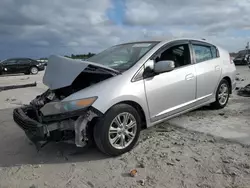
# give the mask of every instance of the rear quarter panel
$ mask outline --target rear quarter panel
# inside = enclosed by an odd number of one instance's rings
[[[236,76],[236,69],[235,64],[231,61],[230,56],[228,51],[220,47],[218,47],[218,48],[220,55],[221,62],[222,66],[222,78],[229,77],[231,81],[232,87],[232,89],[234,89],[236,84],[235,80]]]

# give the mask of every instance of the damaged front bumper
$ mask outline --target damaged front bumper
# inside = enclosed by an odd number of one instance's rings
[[[94,117],[98,117],[102,116],[102,113],[92,107],[90,107],[77,111],[64,114],[60,114],[51,116],[42,116],[37,109],[36,109],[31,105],[26,106],[14,109],[13,114],[13,118],[16,123],[19,127],[23,129],[28,138],[35,144],[37,148],[41,148],[44,144],[50,142],[48,141],[53,141],[53,137],[51,133],[58,131],[72,130],[75,134],[75,142],[76,146],[80,147],[84,147],[87,143],[88,139],[87,131],[86,131],[88,124]]]
[[[37,117],[37,116],[34,109],[30,106],[27,106],[23,107],[14,109],[13,114],[13,118],[16,123],[24,130],[28,138],[32,141],[36,143],[40,141],[44,141],[45,138],[46,140],[47,130],[47,125],[40,123],[36,120],[29,117],[31,116],[32,117]]]

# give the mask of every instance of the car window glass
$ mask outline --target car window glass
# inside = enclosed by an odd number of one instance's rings
[[[170,48],[169,48],[161,53],[156,59],[156,62],[161,61],[167,60],[171,60],[174,61],[175,65],[175,67],[179,67],[191,64],[190,55],[189,47],[188,44],[184,44],[180,45],[177,45]]]
[[[214,46],[211,47],[212,57],[214,58],[218,57],[217,50]]]
[[[197,63],[205,61],[212,59],[213,59],[212,50],[211,52],[211,47],[209,46],[197,45],[193,45],[194,53],[195,51],[196,61]]]
[[[28,60],[20,60],[19,59],[18,64],[25,64],[31,62]]]
[[[123,72],[127,70],[131,67],[142,57],[159,42],[143,42],[141,43],[131,43],[114,46],[104,51],[89,58],[87,61],[98,63],[109,67]]]
[[[11,64],[16,63],[16,60],[7,60],[2,62],[4,64]]]

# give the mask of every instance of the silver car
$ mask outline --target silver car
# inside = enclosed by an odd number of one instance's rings
[[[51,141],[59,141],[72,142],[78,147],[84,147],[94,142],[102,152],[112,156],[120,155],[131,150],[138,140],[141,129],[147,128],[176,116],[209,104],[216,109],[224,108],[227,104],[230,95],[235,87],[235,66],[230,59],[229,52],[204,40],[188,39],[176,39],[164,41],[143,41],[116,45],[90,58],[86,61],[76,60],[58,56],[50,56],[43,80],[43,83],[48,86],[48,90],[31,101],[29,105],[14,109],[13,116],[14,120],[25,132],[29,139],[33,141],[38,148]]]

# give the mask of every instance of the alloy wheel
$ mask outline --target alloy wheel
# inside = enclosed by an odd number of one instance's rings
[[[31,73],[33,74],[37,74],[38,73],[38,69],[34,67],[31,68]]]
[[[131,143],[134,139],[136,135],[137,127],[137,123],[135,117],[131,114],[127,112],[125,112],[117,115],[113,120],[110,125],[109,132],[109,141],[112,146],[117,149],[123,149],[130,145]]]
[[[219,102],[222,106],[223,105],[227,102],[229,95],[229,90],[227,84],[223,83],[220,87],[218,95]]]

